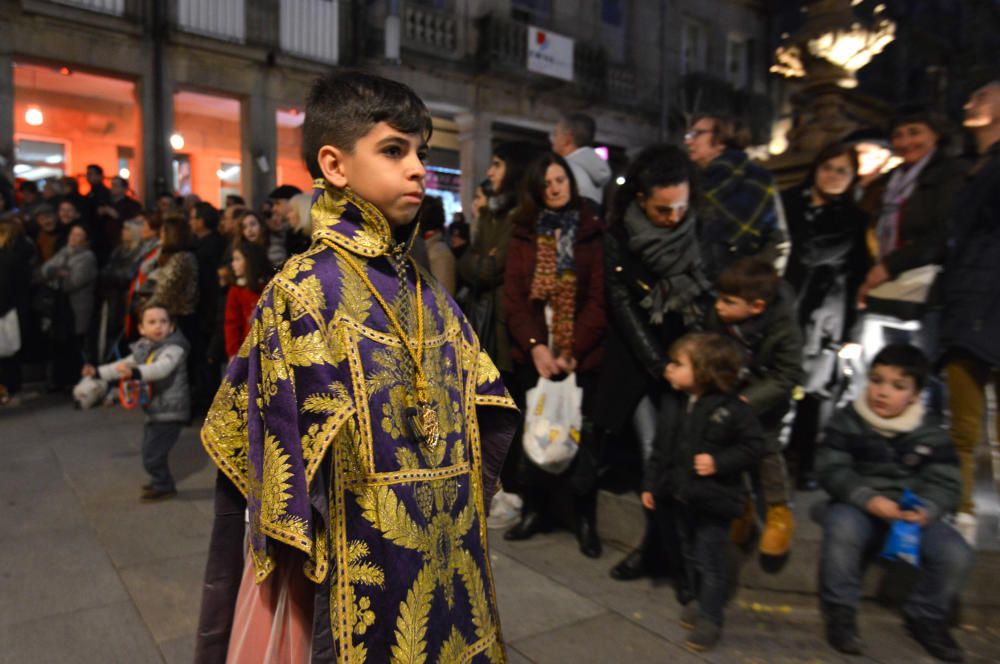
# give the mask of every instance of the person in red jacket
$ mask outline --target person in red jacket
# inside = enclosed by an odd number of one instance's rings
[[[236,281],[228,290],[227,294],[224,325],[225,348],[228,359],[232,359],[238,352],[249,331],[250,321],[261,293],[272,274],[272,269],[264,247],[242,239],[234,249],[231,264]]]
[[[511,340],[512,360],[517,374],[519,406],[524,407],[525,391],[535,385],[540,377],[550,378],[577,373],[577,383],[583,388],[583,417],[590,413],[598,367],[604,354],[603,343],[607,322],[604,293],[603,224],[591,204],[579,196],[572,172],[563,158],[549,152],[534,162],[525,174],[518,207],[513,214],[513,231],[506,261],[504,303]],[[589,436],[584,436],[572,466],[562,474],[569,479],[574,497],[576,532],[582,554],[598,558],[602,549],[595,528],[596,488],[596,461]],[[527,539],[540,530],[544,500],[558,477],[545,473],[524,457],[520,475],[524,504],[521,520],[504,535],[507,540]]]

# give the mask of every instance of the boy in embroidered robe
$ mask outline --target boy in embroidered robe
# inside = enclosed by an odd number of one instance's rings
[[[421,100],[405,85],[366,74],[340,71],[318,80],[309,97],[303,129],[304,155],[315,182],[311,249],[292,258],[263,292],[248,335],[221,386],[202,432],[203,445],[221,470],[196,661],[259,661],[268,654],[283,662],[505,662],[487,547],[486,510],[517,422],[515,405],[456,303],[407,255],[416,229],[411,223],[422,201],[430,115]],[[249,554],[241,583],[239,574],[244,497],[249,527]]]

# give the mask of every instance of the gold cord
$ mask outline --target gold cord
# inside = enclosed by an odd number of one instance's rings
[[[415,368],[415,381],[418,401],[428,402],[428,383],[422,367],[422,359],[424,347],[424,317],[420,274],[414,260],[410,256],[410,261],[413,266],[415,277],[417,316],[417,329],[416,348],[414,348],[405,330],[387,303],[374,286],[361,266],[352,258],[348,252],[331,241],[324,239],[324,243],[333,249],[362,281],[383,309],[390,323],[394,329],[402,344],[413,360]]]

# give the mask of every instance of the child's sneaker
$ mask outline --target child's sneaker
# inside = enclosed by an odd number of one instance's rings
[[[717,644],[721,637],[722,630],[720,626],[707,620],[700,620],[688,637],[685,642],[685,646],[690,650],[696,652],[703,652],[711,649]]]
[[[490,513],[487,519],[487,527],[491,529],[504,529],[512,526],[519,521],[523,502],[519,496],[500,490],[494,496],[491,503]]]
[[[961,536],[965,539],[969,546],[975,548],[977,536],[977,519],[975,515],[965,512],[958,512],[954,518],[954,526]]]
[[[794,530],[794,519],[791,511],[787,504],[769,506],[767,510],[765,527],[759,545],[760,553],[768,556],[779,557],[787,555],[791,547]]]
[[[696,601],[692,601],[682,607],[680,614],[680,625],[685,629],[692,630],[696,627],[699,614],[698,605]]]

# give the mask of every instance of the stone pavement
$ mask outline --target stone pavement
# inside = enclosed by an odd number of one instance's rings
[[[28,401],[16,410],[0,410],[0,663],[185,663],[191,660],[211,521],[214,471],[198,442],[196,428],[187,428],[171,459],[181,493],[176,499],[150,506],[138,503],[139,486],[145,481],[139,454],[142,415],[117,408],[77,412],[61,399],[45,397]],[[895,615],[874,605],[864,607],[862,629],[871,649],[867,658],[849,659],[838,656],[823,643],[814,596],[743,589],[730,608],[724,644],[714,653],[698,656],[686,652],[670,588],[646,582],[617,583],[606,574],[621,552],[611,549],[597,562],[581,557],[570,534],[556,532],[514,545],[496,537],[492,553],[503,628],[512,664],[536,663],[699,662],[754,664],[846,662],[919,664],[932,661],[905,635]],[[1000,620],[985,620],[958,636],[968,650],[967,662],[1000,662]]]

